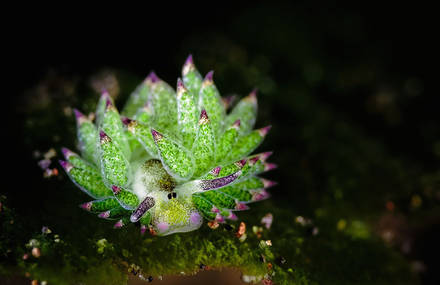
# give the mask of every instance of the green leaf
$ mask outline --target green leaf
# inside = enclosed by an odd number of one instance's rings
[[[215,161],[215,140],[213,127],[209,118],[206,111],[202,110],[200,117],[198,130],[197,135],[192,148],[192,152],[194,157],[196,168],[193,177],[198,177],[207,172],[211,168]]]
[[[193,157],[190,152],[186,149],[180,144],[151,128],[151,132],[160,156],[162,162],[164,167],[170,175],[179,180],[186,180],[190,178],[193,174],[195,169],[194,166],[194,161]]]

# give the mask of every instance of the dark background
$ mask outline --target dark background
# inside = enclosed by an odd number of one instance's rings
[[[53,13],[49,15],[41,14],[40,18],[31,15],[25,25],[14,31],[9,31],[11,39],[4,44],[7,49],[6,62],[14,64],[8,75],[8,83],[14,82],[14,94],[9,97],[17,103],[23,91],[35,85],[51,69],[66,75],[89,75],[105,67],[127,70],[143,78],[151,69],[156,69],[164,79],[172,83],[179,72],[183,61],[189,53],[199,56],[212,56],[212,70],[223,60],[234,61],[228,53],[234,48],[242,49],[249,61],[257,55],[264,55],[270,62],[270,74],[279,86],[285,82],[306,81],[306,66],[311,62],[323,71],[322,77],[314,82],[306,84],[321,100],[347,115],[372,135],[379,137],[389,144],[391,150],[425,160],[430,166],[435,167],[429,145],[437,134],[433,134],[437,118],[437,107],[440,99],[431,88],[436,76],[435,68],[437,56],[434,45],[436,21],[431,6],[423,4],[411,4],[375,3],[339,6],[317,2],[293,4],[274,4],[257,1],[253,4],[220,5],[214,8],[170,10],[153,7],[146,12],[145,17],[120,13],[127,16],[127,25],[117,26],[121,19],[107,14],[96,16],[97,25],[88,26],[77,17],[74,22],[71,16]],[[381,88],[398,89],[395,96],[400,113],[398,122],[388,123],[381,113],[368,112],[366,105],[369,95]],[[417,96],[402,96],[406,80],[415,80]],[[348,73],[352,73],[352,82],[335,83]],[[91,15],[81,15],[88,19]]]
[[[437,52],[432,44],[438,34],[432,8],[421,4],[414,5],[371,3],[356,7],[331,3],[279,4],[258,1],[251,4],[239,4],[209,7],[208,3],[199,7],[177,8],[173,13],[165,7],[132,8],[138,12],[120,10],[119,14],[102,13],[87,16],[80,12],[68,17],[64,12],[34,15],[8,23],[25,24],[13,32],[9,28],[5,56],[10,64],[6,85],[12,87],[4,97],[12,101],[12,107],[3,107],[8,110],[4,123],[9,127],[5,138],[12,138],[14,152],[8,150],[5,157],[12,174],[17,179],[5,193],[13,193],[12,188],[26,189],[21,195],[40,190],[36,184],[41,176],[31,156],[24,127],[30,98],[27,92],[50,74],[68,78],[86,78],[103,69],[124,70],[142,79],[152,68],[172,86],[187,55],[192,53],[203,74],[212,69],[216,70],[217,84],[224,93],[246,94],[256,83],[261,91],[261,101],[271,108],[267,110],[260,104],[260,127],[269,121],[279,135],[268,144],[278,142],[272,148],[287,150],[295,143],[295,122],[283,101],[299,91],[307,93],[334,113],[367,136],[382,144],[390,155],[416,165],[425,173],[437,171],[439,165],[437,145],[440,136],[439,112],[440,98],[433,85],[438,75],[436,62]],[[425,284],[434,284],[440,279],[436,271],[440,222],[436,216],[434,221],[420,232],[413,256],[425,263],[427,269],[421,276]],[[290,84],[295,84],[296,90],[271,99],[269,95],[280,91]],[[263,69],[263,71],[243,75],[243,70],[252,70],[249,66]],[[95,18],[96,25],[85,25],[83,18]],[[282,175],[275,178],[284,186],[290,182]],[[283,199],[282,194],[275,194],[275,199]],[[31,205],[31,201],[25,199],[23,203]]]

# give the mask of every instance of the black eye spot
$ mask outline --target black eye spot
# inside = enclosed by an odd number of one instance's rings
[[[172,193],[173,198],[176,198],[177,197],[177,193],[175,192]]]
[[[170,193],[167,195],[168,199],[171,199],[172,197],[171,193]]]

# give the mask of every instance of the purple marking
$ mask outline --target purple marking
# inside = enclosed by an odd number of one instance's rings
[[[124,224],[122,220],[122,219],[118,221],[114,224],[114,228],[117,229],[121,228],[125,225]]]
[[[245,98],[244,99],[254,104],[258,103],[257,102],[257,89],[255,89]]]
[[[180,89],[185,89],[185,87],[183,82],[180,77],[179,79],[178,77],[177,84],[177,88]]]
[[[110,101],[110,97],[107,97],[106,102],[106,109],[113,106],[113,104],[111,100]]]
[[[246,210],[250,208],[245,204],[241,202],[236,202],[236,204],[235,209],[238,210]]]
[[[122,123],[126,126],[128,126],[133,120],[127,117],[121,117],[121,119]]]
[[[254,193],[252,197],[252,201],[259,201],[269,198],[269,193],[267,191],[263,190],[259,191],[258,191]]]
[[[260,136],[265,137],[270,130],[272,126],[270,125],[265,127],[264,127],[258,130],[258,131],[260,135]]]
[[[121,188],[115,185],[112,185],[112,190],[115,195],[118,195],[122,190]]]
[[[141,235],[144,235],[147,229],[148,228],[144,225],[141,225],[140,230]]]
[[[266,163],[264,166],[264,171],[268,171],[274,169],[278,167],[276,164],[272,163]]]
[[[160,80],[157,75],[156,75],[154,71],[151,71],[149,75],[147,76],[147,80],[149,80],[153,83],[155,83],[159,81]]]
[[[42,228],[42,232],[43,234],[47,234],[51,233],[51,231],[47,226],[43,226]]]
[[[64,157],[67,159],[74,155],[75,155],[75,153],[67,148],[63,147],[62,147],[61,151],[62,151]]]
[[[263,178],[261,178],[262,183],[263,181],[264,188],[268,188],[274,186],[278,184],[277,182],[268,180]]]
[[[140,220],[143,215],[150,209],[155,205],[155,199],[152,197],[147,196],[138,206],[134,211],[131,216],[130,219],[130,221],[134,223]]]
[[[40,160],[38,163],[38,165],[39,165],[41,169],[45,170],[48,169],[51,163],[51,160],[49,159],[42,159],[44,160]]]
[[[163,232],[167,230],[168,230],[169,226],[168,223],[165,222],[161,222],[156,225],[159,231]]]
[[[78,120],[85,117],[85,115],[81,113],[78,109],[74,108],[73,110],[76,118]]]
[[[184,65],[192,65],[193,63],[193,59],[192,54],[189,54],[189,55],[186,60]]]
[[[224,217],[219,214],[221,213],[217,213],[215,218],[215,222],[216,221],[220,223],[224,223],[225,221]]]
[[[192,212],[190,216],[190,220],[192,224],[199,224],[201,221],[201,217],[199,213],[197,212]]]
[[[157,130],[151,129],[151,132],[154,140],[157,141],[161,139],[162,139],[163,135],[156,131]]]
[[[78,206],[81,208],[87,211],[91,211],[92,206],[92,202],[88,202],[84,203]]]
[[[237,127],[236,128],[240,127],[241,123],[240,119],[236,120],[233,124],[233,127]]]
[[[236,97],[235,95],[231,95],[231,96],[222,97],[223,104],[225,105],[225,108],[227,108],[231,105],[234,100],[235,102]]]
[[[108,91],[104,86],[101,90],[101,98],[107,97],[111,96],[110,95]]]
[[[249,95],[250,96],[256,97],[257,96],[258,90],[257,88],[254,88]]]
[[[221,168],[222,167],[218,166],[216,167],[213,169],[212,169],[210,173],[215,176],[219,176],[218,175],[221,170]]]
[[[266,214],[261,220],[261,223],[264,224],[267,229],[270,229],[271,226],[273,221],[273,215],[270,213]]]
[[[241,169],[242,168],[243,168],[247,161],[246,159],[243,159],[238,161],[234,164]]]
[[[109,217],[110,215],[110,211],[106,211],[101,213],[97,216],[100,218],[104,218],[105,219]]]
[[[215,206],[213,206],[211,210],[211,212],[216,213],[220,213],[220,210]]]
[[[223,187],[231,183],[235,180],[241,175],[242,171],[240,170],[236,172],[227,176],[210,180],[201,180],[200,183],[202,190],[207,190],[219,188]]]
[[[214,71],[212,70],[210,71],[206,74],[206,75],[204,79],[204,81],[208,82],[212,82],[213,81],[213,77]]]
[[[70,171],[73,167],[74,166],[70,163],[66,161],[60,160],[59,161],[60,165],[64,168],[66,172],[70,172]]]
[[[204,108],[201,112],[199,122],[198,121],[199,125],[200,125],[209,123],[209,119],[207,113],[205,109]]]
[[[204,109],[201,111],[200,120],[204,120],[208,119],[208,117],[207,113],[205,109]]]
[[[249,164],[252,166],[256,164],[260,159],[260,156],[258,155],[255,156],[249,159]]]
[[[109,138],[106,133],[105,133],[102,129],[99,134],[101,142],[102,141],[108,139],[109,139]]]
[[[229,215],[227,218],[231,220],[235,220],[234,221],[238,219],[238,217],[231,211],[230,210]]]
[[[263,189],[262,191],[261,189],[260,195],[264,196],[263,197],[263,199],[266,199],[270,197],[269,191],[268,193],[267,191]]]
[[[272,151],[268,151],[268,152],[261,153],[260,156],[261,161],[265,162],[273,153]]]

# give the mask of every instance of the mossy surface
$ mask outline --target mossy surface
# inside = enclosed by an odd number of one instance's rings
[[[82,223],[80,232],[72,230],[60,236],[55,232],[33,235],[33,243],[41,250],[41,257],[32,257],[30,243],[20,246],[9,254],[14,255],[29,253],[29,258],[25,260],[17,260],[15,272],[29,272],[33,279],[45,280],[52,284],[76,284],[82,282],[86,284],[123,284],[127,281],[128,275],[133,273],[155,277],[179,274],[194,274],[206,265],[213,269],[230,268],[237,268],[246,275],[257,276],[261,279],[268,276],[277,284],[388,284],[393,281],[402,284],[413,284],[414,280],[401,256],[385,246],[377,239],[355,237],[349,233],[338,231],[335,227],[321,226],[332,222],[324,219],[319,219],[315,222],[320,228],[320,232],[317,236],[312,235],[310,229],[295,222],[295,217],[290,211],[273,209],[274,221],[270,230],[263,230],[260,239],[252,230],[253,225],[261,226],[258,218],[251,215],[245,218],[247,227],[247,238],[242,242],[236,235],[238,224],[233,225],[233,229],[227,229],[221,225],[215,231],[204,225],[198,232],[171,235],[164,237],[141,236],[134,224],[119,230],[110,229],[108,224],[89,225]],[[8,240],[16,230],[5,228],[7,236],[3,240]],[[266,205],[256,210],[260,213],[265,210]],[[2,264],[2,272],[7,270],[6,264]],[[267,240],[271,240],[271,247],[266,244]],[[9,246],[2,243],[2,249]]]

